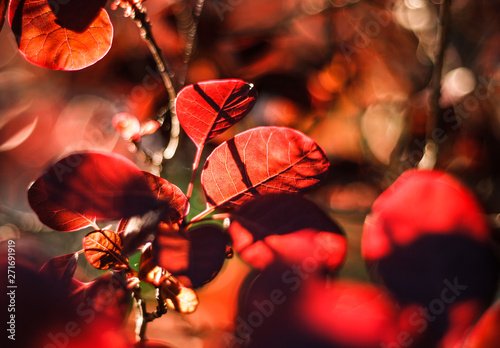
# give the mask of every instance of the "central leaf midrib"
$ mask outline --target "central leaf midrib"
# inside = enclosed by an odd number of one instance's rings
[[[221,206],[229,202],[233,199],[251,190],[252,189],[264,184],[265,183],[273,179],[282,174],[293,167],[307,157],[313,151],[309,151],[306,155],[304,155],[298,160],[290,164],[284,169],[275,174],[272,175],[267,178],[266,179],[247,187],[246,189],[236,194],[231,196],[215,206]]]

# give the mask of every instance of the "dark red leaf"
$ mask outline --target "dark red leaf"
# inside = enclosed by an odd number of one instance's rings
[[[103,315],[119,323],[123,323],[130,308],[131,294],[131,290],[127,289],[127,282],[126,275],[121,272],[107,272],[85,286],[81,295],[81,301],[87,305],[82,309],[86,311],[92,310],[95,314]]]
[[[43,181],[43,185],[38,186],[46,196],[46,204],[53,204],[92,218],[112,220],[143,214],[157,207],[158,201],[150,188],[141,171],[134,164],[124,157],[111,153],[85,152],[72,154],[60,160],[50,167],[38,180]]]
[[[239,340],[248,339],[247,348],[301,347],[372,348],[394,348],[399,346],[398,336],[402,331],[407,342],[413,338],[412,332],[422,328],[417,315],[413,316],[414,322],[406,327],[399,327],[399,317],[396,303],[381,289],[371,284],[342,279],[336,280],[307,272],[307,267],[274,264],[245,281],[244,296],[242,296],[235,323],[240,335],[233,342],[227,341],[229,347]],[[314,262],[307,262],[309,268]],[[425,345],[421,347],[435,347]]]
[[[90,66],[103,58],[110,49],[113,35],[113,28],[107,12],[101,7],[106,3],[102,0],[87,1],[79,0],[73,0],[61,7],[58,2],[52,1],[50,6],[48,0],[12,0],[9,9],[9,23],[16,37],[20,52],[32,63],[47,68],[59,70],[78,70]]]
[[[157,199],[168,203],[168,209],[163,219],[167,222],[177,222],[183,218],[188,211],[187,207],[188,203],[187,197],[185,195],[182,190],[175,185],[160,177],[144,171],[143,173],[153,193],[156,194]]]
[[[431,306],[436,299],[443,299],[443,293],[455,290],[453,301],[445,300],[439,310],[440,316],[448,321],[444,327],[441,321],[428,321],[431,346],[439,346],[438,342],[442,340],[454,346],[465,328],[473,324],[481,313],[481,308],[490,302],[497,288],[498,270],[498,256],[492,240],[486,216],[472,193],[464,186],[449,174],[439,171],[409,170],[401,175],[393,184],[377,198],[373,205],[371,214],[365,219],[361,244],[361,250],[371,276],[382,283],[394,296],[402,306],[408,305]]]
[[[218,274],[222,267],[226,258],[226,248],[228,241],[225,231],[215,225],[204,225],[193,228],[188,231],[191,243],[190,256],[190,263],[186,275],[191,281],[193,287],[197,288],[209,282]]]
[[[67,0],[63,1],[59,0],[47,0],[50,8],[56,17],[57,24],[64,28],[80,33],[89,27],[94,20],[99,16],[106,4],[107,0]]]
[[[316,186],[325,176],[329,166],[329,162],[321,148],[311,139],[299,131],[284,127],[258,127],[239,134],[232,139],[219,145],[207,159],[201,175],[201,180],[209,206],[222,207],[238,205],[254,196],[267,193],[284,193],[304,192]]]
[[[85,251],[85,255],[90,264],[96,268],[100,269],[121,268],[128,266],[128,260],[121,255],[122,251],[122,243],[119,235],[113,231],[107,230],[100,230],[98,231],[94,231],[86,235],[83,239],[83,246]]]
[[[244,204],[231,214],[232,221],[229,230],[232,238],[234,250],[241,254],[242,258],[256,268],[263,269],[273,262],[278,261],[282,263],[300,265],[305,259],[310,258],[314,259],[320,269],[330,272],[336,271],[342,264],[346,255],[347,245],[344,234],[340,227],[314,203],[298,195],[286,194],[270,194],[259,197]]]
[[[500,324],[500,302],[498,299],[481,317],[480,319],[470,331],[465,339],[463,347],[472,348],[493,348],[497,347],[500,340],[500,333],[498,328]]]
[[[365,221],[363,240],[363,253],[365,258],[369,260],[379,259],[387,256],[396,244],[408,244],[427,234],[461,234],[481,242],[488,241],[490,232],[482,211],[476,199],[470,191],[448,174],[438,171],[425,171],[409,170],[404,173],[394,182],[392,186],[380,195],[372,206],[372,212]]]
[[[0,31],[2,29],[6,14],[6,10],[8,6],[9,0],[0,0]]]
[[[50,260],[41,267],[39,271],[40,274],[62,282],[62,283],[70,285],[77,266],[78,258],[78,253],[69,253],[69,254],[58,256]]]
[[[154,244],[153,250],[155,254],[156,264],[166,269],[178,277],[188,286],[196,288],[201,286],[212,280],[218,273],[222,267],[226,256],[226,252],[227,238],[224,231],[219,227],[215,225],[205,225],[193,228],[187,231],[187,235],[185,235],[178,230],[167,226],[166,224],[162,224],[162,228],[159,229]]]
[[[229,79],[227,80],[215,80],[203,82],[187,86],[180,91],[176,100],[176,109],[179,120],[184,130],[193,141],[199,149],[209,140],[227,129],[236,123],[246,115],[252,109],[257,97],[257,93],[253,85],[237,79]]]
[[[186,271],[189,267],[190,241],[184,230],[181,231],[179,226],[161,222],[158,226],[157,232],[153,244],[153,248],[155,264],[166,269],[173,274],[176,275]]]
[[[32,184],[28,191],[28,202],[39,218],[42,223],[51,228],[58,231],[68,232],[82,229],[91,226],[95,226],[96,217],[88,215],[81,214],[72,210],[67,209],[63,206],[48,200],[48,195],[45,182],[43,177],[41,177]]]

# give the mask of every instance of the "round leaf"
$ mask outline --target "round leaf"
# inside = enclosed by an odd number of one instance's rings
[[[257,93],[253,85],[237,79],[229,79],[227,80],[215,80],[203,82],[187,86],[180,91],[176,100],[176,110],[179,121],[184,130],[193,141],[200,149],[207,141],[226,130],[245,116],[252,109],[257,97]]]
[[[47,0],[12,0],[9,9],[9,22],[12,29],[17,38],[19,49],[25,58],[32,63],[39,66],[57,70],[79,70],[94,64],[105,56],[111,47],[113,32],[113,28],[107,13],[102,7],[106,4],[102,0],[86,1],[79,1],[73,0],[60,8],[59,3],[53,2],[51,7]],[[53,5],[57,5],[57,10]]]
[[[231,224],[229,229],[233,242],[233,247],[242,257],[254,267],[264,269],[273,262],[278,261],[282,263],[299,265],[307,259],[313,260],[319,265],[318,269],[322,269],[328,272],[334,272],[342,265],[347,251],[347,243],[343,232],[339,226],[314,203],[298,195],[286,194],[270,194],[259,197],[244,204],[231,214]]]
[[[218,273],[222,267],[226,258],[226,254],[227,238],[224,231],[219,227],[215,225],[205,225],[189,229],[187,232],[182,233],[179,230],[170,228],[165,224],[161,224],[155,240],[153,249],[156,263],[181,279],[185,284],[195,288],[199,287],[211,281]]]
[[[374,202],[371,214],[365,219],[361,244],[361,250],[372,277],[382,283],[395,297],[401,305],[418,305],[431,308],[436,299],[442,299],[445,291],[453,291],[454,300],[445,300],[439,310],[441,321],[429,322],[430,331],[436,335],[431,339],[437,341],[444,339],[442,335],[445,331],[452,336],[452,332],[456,333],[476,320],[481,311],[481,307],[492,299],[497,288],[498,270],[498,257],[494,249],[485,215],[472,193],[451,175],[440,171],[410,170],[404,173],[384,192]],[[443,320],[450,320],[444,326]]]
[[[59,280],[64,283],[70,284],[76,269],[78,260],[78,253],[70,253],[64,255],[58,256],[50,260],[46,263],[40,268],[39,273],[43,275],[46,275],[51,278]]]
[[[321,148],[310,138],[296,130],[284,127],[257,127],[241,133],[218,146],[207,159],[201,175],[201,180],[209,206],[214,206],[218,208],[239,205],[254,196],[269,193],[284,193],[304,192],[313,188],[325,177],[329,166],[329,162]]]
[[[183,218],[187,212],[186,208],[188,204],[187,198],[181,189],[165,179],[144,171],[143,174],[149,185],[152,191],[156,196],[158,200],[164,201],[168,203],[168,209],[163,219],[168,222],[177,222]]]
[[[111,153],[85,152],[72,154],[60,160],[51,166],[38,180],[42,182],[34,187],[40,189],[38,201],[44,202],[40,209],[55,209],[59,206],[92,219],[96,218],[109,220],[125,218],[136,215],[140,215],[154,209],[158,206],[158,201],[150,188],[141,171],[134,164],[124,157]]]
[[[41,177],[32,184],[28,191],[28,202],[39,218],[42,223],[51,228],[58,231],[68,232],[78,230],[95,225],[96,217],[94,216],[81,214],[75,211],[68,209],[58,204],[48,200],[48,193],[46,189],[46,185],[43,177]]]
[[[98,231],[94,231],[86,235],[83,239],[83,245],[85,252],[85,256],[91,265],[98,269],[107,269],[117,267],[121,268],[126,265],[127,260],[121,256],[122,244],[120,237],[117,233],[109,230],[100,230]]]

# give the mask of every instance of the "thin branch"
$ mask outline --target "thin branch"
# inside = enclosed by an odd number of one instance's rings
[[[157,307],[155,311],[150,313],[147,312],[146,301],[142,298],[140,285],[139,285],[134,288],[133,292],[137,307],[136,330],[135,328],[136,338],[137,342],[143,342],[147,340],[146,335],[147,323],[148,323],[160,317],[167,312],[167,308],[165,306],[164,299],[159,288],[156,289],[156,293]]]
[[[419,168],[424,167],[430,169],[434,166],[439,150],[438,146],[432,141],[432,136],[435,129],[443,128],[443,110],[440,106],[439,101],[441,97],[441,84],[443,69],[445,55],[449,40],[450,22],[451,17],[450,13],[451,5],[451,0],[442,0],[439,10],[439,14],[437,30],[437,48],[431,80],[429,86],[431,91],[429,103],[430,103],[431,119],[428,121],[426,133],[427,143],[422,160],[419,164]]]
[[[183,66],[181,71],[179,74],[178,79],[180,86],[183,86],[185,83],[189,61],[192,55],[197,30],[200,16],[204,5],[204,0],[197,0],[194,10],[193,15],[192,23],[186,37],[186,43],[184,49]]]
[[[141,289],[138,285],[134,290],[134,297],[136,302],[137,312],[138,310],[136,321],[136,327],[135,331],[136,335],[136,339],[138,342],[142,342],[146,340],[146,330],[147,326],[146,313],[147,315],[146,307],[146,303],[141,295]]]
[[[156,42],[152,33],[151,26],[145,10],[142,6],[130,1],[126,2],[131,8],[131,18],[134,20],[141,31],[141,36],[147,44],[157,66],[158,71],[169,96],[169,108],[171,120],[171,124],[169,144],[167,146],[169,157],[163,156],[168,159],[171,158],[176,151],[178,144],[180,130],[175,108],[175,100],[177,95],[173,84],[171,78],[174,75],[162,56],[161,51]],[[164,121],[164,114],[162,114],[157,121],[163,126]]]

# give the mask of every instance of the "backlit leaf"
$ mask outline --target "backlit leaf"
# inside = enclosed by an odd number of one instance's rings
[[[37,215],[42,223],[51,228],[58,231],[68,232],[82,229],[91,226],[95,226],[96,217],[94,216],[81,214],[75,211],[67,209],[63,206],[48,200],[48,195],[45,182],[44,177],[41,177],[34,182],[28,191],[28,201],[32,209]]]
[[[101,0],[88,1],[72,0],[61,7],[60,2],[52,1],[50,5],[47,0],[12,0],[9,9],[9,23],[16,37],[20,51],[27,60],[36,65],[57,70],[80,70],[95,63],[105,56],[110,49],[113,35],[113,28],[107,13],[103,8],[105,2]]]
[[[58,256],[50,260],[46,263],[40,268],[39,273],[43,275],[46,275],[51,278],[56,279],[60,281],[69,285],[71,282],[77,266],[78,258],[78,253],[71,253],[59,256]]]
[[[186,287],[181,284],[177,284],[172,288],[172,281],[168,281],[163,283],[162,287],[160,287],[163,295],[167,297],[165,304],[169,309],[173,309],[183,314],[187,314],[192,313],[196,310],[199,302],[198,297],[196,293],[193,289]]]
[[[165,221],[177,222],[182,219],[187,212],[186,207],[188,203],[187,197],[185,195],[182,190],[175,185],[164,179],[145,171],[143,173],[153,193],[156,194],[157,199],[168,203],[168,209],[164,217]]]
[[[229,231],[233,240],[233,247],[242,257],[246,261],[256,268],[262,269],[268,266],[271,262],[278,261],[288,264],[299,264],[308,258],[314,259],[320,269],[330,272],[336,271],[342,264],[346,255],[347,245],[343,231],[337,224],[314,203],[298,195],[286,194],[270,194],[259,197],[244,204],[231,214],[231,223]]]
[[[257,93],[253,85],[237,79],[229,79],[227,80],[215,80],[203,82],[187,86],[180,91],[176,100],[176,109],[178,118],[184,130],[193,141],[200,149],[207,141],[226,130],[245,116],[252,109],[257,97]]]
[[[218,146],[207,159],[201,175],[201,180],[209,206],[222,207],[238,205],[255,196],[267,193],[290,193],[307,191],[318,185],[325,176],[329,166],[329,162],[321,148],[310,138],[296,130],[284,127],[258,127],[241,133]]]
[[[86,235],[83,239],[83,246],[85,251],[85,255],[90,264],[96,268],[101,269],[107,269],[116,267],[121,268],[128,264],[128,260],[121,256],[122,248],[122,243],[119,235],[113,231],[107,230],[97,230],[99,231],[94,231]]]
[[[38,186],[46,202],[43,204],[55,205],[54,208],[61,207],[92,218],[112,220],[130,217],[136,215],[141,215],[158,207],[158,201],[150,188],[141,171],[130,161],[124,157],[113,153],[84,152],[72,154],[51,165],[39,179],[44,182]]]

